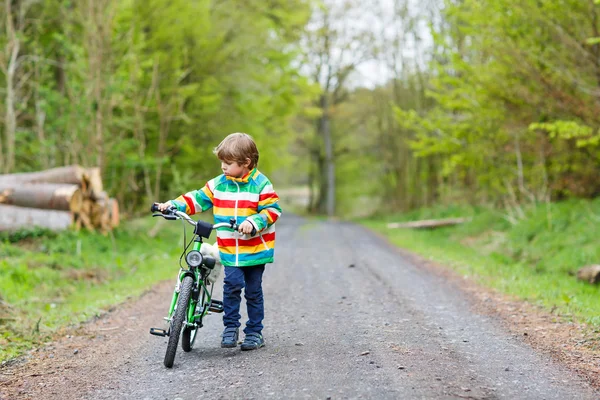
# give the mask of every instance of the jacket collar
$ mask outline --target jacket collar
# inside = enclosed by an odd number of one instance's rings
[[[229,176],[225,176],[227,180],[233,181],[239,183],[247,183],[258,174],[258,171],[256,167],[254,169],[250,171],[245,175],[239,178]]]

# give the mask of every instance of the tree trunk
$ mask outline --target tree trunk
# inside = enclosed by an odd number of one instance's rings
[[[439,197],[438,194],[438,177],[437,170],[438,172],[437,164],[435,156],[431,156],[427,158],[428,168],[428,174],[427,178],[428,186],[427,201],[426,206],[432,206],[437,203]]]
[[[321,117],[319,128],[324,141],[325,159],[325,169],[324,180],[326,193],[325,196],[325,211],[328,216],[334,216],[335,212],[335,162],[333,152],[333,143],[330,126],[329,113],[329,107],[327,94],[321,95],[321,107],[323,114]]]
[[[318,191],[313,208],[317,213],[322,214],[326,214],[326,202],[327,184],[325,168],[326,168],[326,162],[325,158],[320,154],[317,159],[317,168],[316,175],[318,178]]]
[[[60,210],[76,212],[80,211],[83,200],[83,195],[81,190],[78,185],[43,183],[38,184],[6,183],[0,182],[0,203],[22,207],[42,209]]]
[[[35,67],[35,126],[38,140],[40,144],[40,163],[44,169],[48,169],[50,167],[49,158],[49,153],[51,150],[46,142],[45,131],[45,124],[46,114],[41,104],[40,87],[42,84],[40,74],[40,62],[36,62]]]
[[[314,184],[315,186],[315,176],[314,165],[311,161],[311,163],[309,163],[308,182],[308,186],[309,192],[307,206],[307,211],[311,213],[315,211],[314,207],[315,191]],[[311,154],[310,158],[312,159],[314,158]]]
[[[167,104],[163,103],[160,91],[159,78],[160,78],[158,60],[155,60],[154,67],[153,85],[156,85],[157,89],[155,93],[156,104],[159,121],[159,127],[158,150],[156,156],[161,160],[156,167],[154,195],[154,199],[160,198],[160,187],[162,171],[162,160],[166,153],[166,142],[169,128]]]
[[[93,126],[92,130],[91,141],[95,154],[95,163],[103,170],[104,164],[104,135],[105,125],[104,121],[105,99],[105,76],[104,72],[107,61],[105,58],[109,53],[108,45],[109,41],[106,36],[108,34],[110,22],[108,19],[110,14],[109,6],[106,1],[94,0],[86,0],[84,4],[84,12],[83,17],[87,19],[87,29],[85,29],[85,43],[88,50],[89,81],[93,108],[92,120]]]
[[[13,22],[13,16],[11,8],[12,0],[5,0],[6,18],[6,33],[8,41],[7,46],[10,56],[5,74],[6,89],[5,118],[6,157],[4,165],[4,172],[10,172],[14,169],[15,157],[15,139],[17,119],[15,107],[16,100],[15,81],[14,83],[17,68],[17,64],[20,48],[20,42],[15,30]]]
[[[48,210],[44,210],[6,205],[0,205],[0,231],[14,231],[26,228],[38,227],[47,228],[53,230],[63,230],[69,228],[73,221],[73,217],[71,213],[66,211]]]

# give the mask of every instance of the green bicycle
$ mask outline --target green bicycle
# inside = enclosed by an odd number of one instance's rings
[[[184,235],[184,250],[179,260],[180,268],[168,315],[165,319],[169,325],[168,330],[154,328],[150,328],[150,334],[169,338],[164,361],[164,366],[170,369],[173,365],[181,332],[182,349],[187,353],[192,350],[198,331],[203,325],[203,318],[210,312],[223,313],[223,302],[212,299],[213,284],[207,281],[207,277],[217,264],[215,258],[202,255],[200,251],[202,244],[202,238],[209,238],[213,229],[224,227],[237,231],[237,225],[235,219],[231,219],[229,223],[221,223],[213,225],[203,221],[194,221],[190,216],[172,207],[160,213],[155,202],[151,208],[154,217],[162,217],[168,220],[183,220],[194,226],[194,234],[187,246]],[[182,265],[182,259],[185,259],[187,266]]]

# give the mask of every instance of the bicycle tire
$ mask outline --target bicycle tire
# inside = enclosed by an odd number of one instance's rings
[[[185,352],[189,352],[193,349],[194,343],[197,337],[199,327],[193,328],[185,327],[183,331],[182,338],[182,348]],[[203,287],[200,287],[200,292],[203,294],[199,296],[198,302],[196,305],[196,309],[203,313],[204,310],[205,292]]]
[[[191,328],[187,327],[183,329],[182,338],[182,348],[184,352],[190,352],[193,348],[194,343],[197,336],[198,330],[198,328]]]
[[[186,319],[188,306],[193,284],[193,279],[187,275],[181,283],[180,290],[176,306],[175,314],[172,319],[170,325],[169,338],[166,352],[164,362],[165,367],[170,368],[173,366],[180,335],[183,325],[183,323]]]

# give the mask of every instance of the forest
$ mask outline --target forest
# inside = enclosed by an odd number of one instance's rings
[[[600,4],[593,0],[438,0],[418,1],[208,0],[66,0],[62,1],[4,0],[0,15],[0,172],[27,172],[74,164],[101,169],[106,191],[118,200],[125,215],[133,215],[152,201],[169,198],[202,184],[220,171],[211,151],[227,133],[242,131],[254,136],[261,151],[260,167],[282,188],[307,187],[309,212],[341,216],[365,215],[382,210],[400,212],[429,206],[461,203],[497,207],[513,222],[523,216],[525,206],[574,198],[595,198],[600,192]]]

